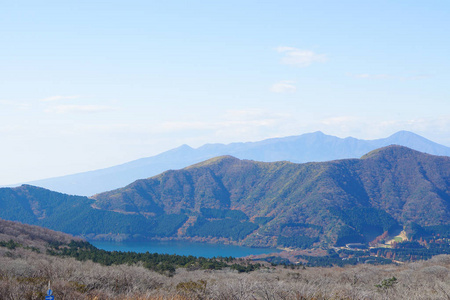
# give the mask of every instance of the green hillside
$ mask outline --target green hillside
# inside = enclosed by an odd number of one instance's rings
[[[173,235],[177,229],[187,218],[183,215],[162,215],[155,218],[149,219],[141,215],[125,214],[92,208],[94,201],[86,197],[67,195],[27,185],[16,188],[0,188],[0,218],[41,226],[71,234],[92,237],[102,235],[106,238],[138,238]]]
[[[116,237],[134,239],[167,237],[205,239],[211,241],[226,241],[254,246],[281,246],[299,248],[322,246],[341,245],[352,242],[369,242],[386,232],[393,232],[406,225],[415,224],[428,233],[437,231],[430,226],[450,225],[450,158],[429,155],[399,146],[389,146],[372,152],[359,159],[342,160],[320,163],[297,164],[286,162],[265,163],[238,159],[230,156],[219,157],[176,171],[168,171],[154,177],[137,181],[123,188],[95,195],[93,199],[62,194],[30,186],[0,189],[0,217],[43,226],[73,234],[89,237],[108,238]]]
[[[96,205],[103,209],[140,213],[169,214],[184,214],[198,217],[196,223],[187,230],[186,235],[194,235],[231,238],[252,245],[283,245],[288,246],[311,245],[318,242],[326,243],[367,242],[386,231],[392,231],[409,222],[414,222],[423,226],[450,224],[450,158],[427,155],[401,146],[391,146],[379,149],[366,155],[361,159],[343,160],[321,163],[296,164],[287,162],[265,163],[237,159],[229,156],[220,157],[177,171],[169,171],[153,178],[137,181],[124,188],[96,195]],[[221,210],[240,210],[252,221],[243,220],[237,221],[232,218],[218,217],[210,218],[203,216],[202,208]],[[269,220],[263,224],[255,221],[262,218]],[[242,234],[248,234],[244,239]]]

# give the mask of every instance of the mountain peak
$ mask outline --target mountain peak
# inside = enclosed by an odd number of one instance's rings
[[[389,138],[422,138],[422,139],[424,138],[412,132],[404,130],[402,130],[395,133],[388,137]]]
[[[326,135],[321,131],[316,131],[310,134],[314,135]]]
[[[400,156],[408,154],[415,153],[419,154],[420,152],[401,145],[388,145],[390,146],[383,147],[372,151],[362,156],[361,159],[367,159],[377,157],[391,156],[395,155],[396,156]]]
[[[178,149],[193,149],[193,148],[186,144],[184,144],[180,146],[179,145]]]
[[[230,155],[221,155],[223,156],[218,156],[199,163],[187,167],[184,169],[188,169],[202,167],[214,165],[218,165],[224,163],[230,163],[235,162],[240,160]]]
[[[174,151],[186,151],[193,150],[193,148],[186,144],[184,144],[180,146],[173,149],[171,150]]]

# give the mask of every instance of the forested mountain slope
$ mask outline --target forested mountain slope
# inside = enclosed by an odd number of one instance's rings
[[[98,237],[119,239],[133,237],[138,238],[143,236],[148,237],[159,235],[172,235],[187,218],[183,215],[166,215],[148,219],[141,215],[122,214],[115,212],[96,209],[93,206],[94,201],[86,197],[68,195],[28,185],[15,188],[0,188],[0,218],[8,220],[17,221],[28,224],[37,225],[75,235],[84,236],[89,238]]]
[[[429,155],[399,146],[389,146],[372,152],[359,159],[340,160],[321,163],[296,164],[287,162],[265,163],[238,159],[228,156],[215,158],[178,171],[169,171],[149,179],[139,180],[123,188],[94,196],[96,206],[102,209],[156,216],[168,214],[184,214],[197,220],[192,227],[187,228],[186,235],[222,237],[245,241],[249,244],[273,245],[285,240],[285,244],[311,245],[316,242],[337,243],[352,241],[367,241],[378,234],[394,229],[411,222],[426,226],[450,223],[450,158]],[[299,241],[292,241],[293,236]]]

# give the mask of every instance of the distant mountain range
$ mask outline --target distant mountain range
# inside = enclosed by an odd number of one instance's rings
[[[450,148],[433,142],[413,133],[405,131],[400,131],[387,138],[372,140],[362,140],[350,137],[344,139],[318,132],[282,138],[274,138],[256,142],[224,144],[207,144],[201,147],[194,149],[186,145],[173,149],[155,156],[140,159],[120,165],[98,170],[59,177],[29,182],[27,184],[33,185],[68,194],[89,196],[124,186],[136,180],[153,176],[170,169],[180,169],[199,162],[221,155],[231,155],[240,159],[247,159],[265,162],[288,161],[297,163],[329,161],[330,160],[350,158],[358,158],[368,152],[378,148],[394,144],[408,147],[415,150],[435,155],[450,156]]]
[[[152,178],[139,180],[123,188],[99,194],[91,198],[66,195],[27,185],[16,188],[0,188],[0,218],[44,226],[52,229],[93,238],[176,238],[205,239],[211,241],[231,241],[252,246],[285,246],[299,248],[318,246],[342,245],[349,242],[368,242],[386,232],[393,232],[405,226],[425,228],[432,226],[447,226],[443,230],[450,231],[450,157],[429,155],[401,146],[389,146],[369,152],[361,158],[299,164],[287,162],[259,162],[239,159],[229,156],[217,157],[180,170],[165,172]]]

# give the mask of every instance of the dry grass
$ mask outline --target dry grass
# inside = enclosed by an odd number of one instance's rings
[[[188,271],[184,269],[178,269],[174,277],[170,278],[148,270],[139,265],[131,266],[125,265],[106,267],[90,262],[80,262],[70,258],[53,257],[20,248],[11,251],[0,247],[0,299],[44,299],[48,281],[51,280],[55,298],[68,300],[73,299],[172,299],[176,300],[191,299],[304,299],[450,299],[450,256],[440,255],[428,261],[411,263],[398,266],[391,265],[379,266],[362,265],[342,268],[307,268],[303,270],[293,270],[281,268],[266,268],[247,274],[236,273],[228,270],[216,271]],[[397,278],[391,286],[382,285],[383,280],[393,277]]]

